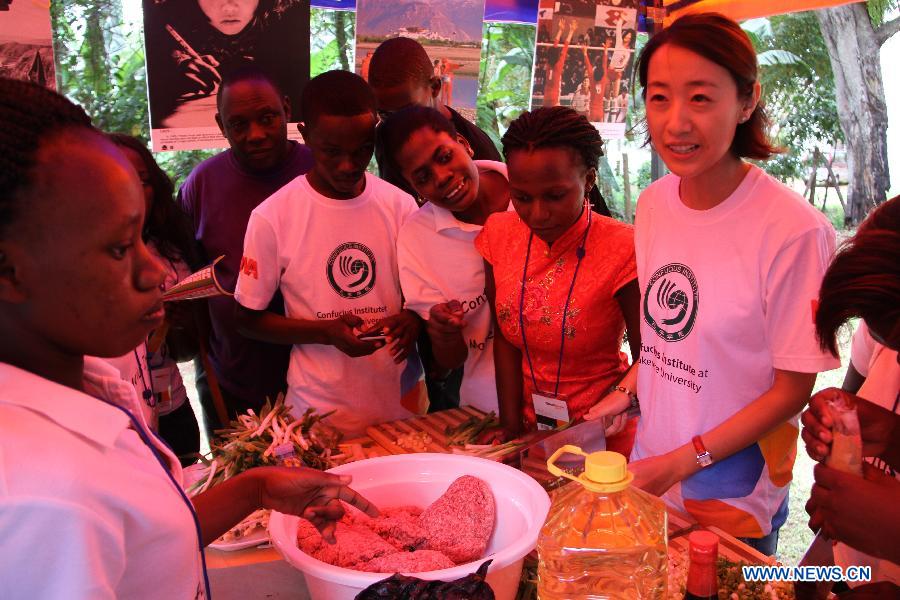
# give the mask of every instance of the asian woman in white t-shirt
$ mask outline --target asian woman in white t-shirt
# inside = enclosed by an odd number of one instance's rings
[[[638,276],[641,290],[642,345],[639,369],[632,369],[623,385],[638,392],[642,413],[629,468],[635,473],[635,484],[690,514],[703,525],[716,525],[768,554],[776,552],[778,530],[787,517],[787,498],[798,432],[797,416],[809,398],[817,373],[840,364],[817,346],[811,316],[821,278],[834,247],[834,232],[826,219],[799,196],[744,159],[764,160],[777,151],[768,140],[755,49],[737,22],[709,13],[684,16],[649,41],[639,60],[638,69],[646,105],[650,141],[671,172],[642,193],[637,206],[635,238]],[[616,416],[627,407],[621,398],[607,398],[590,412],[591,418]]]

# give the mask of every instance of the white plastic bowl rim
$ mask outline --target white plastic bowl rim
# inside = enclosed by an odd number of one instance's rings
[[[327,470],[336,474],[351,473],[362,464],[382,466],[386,469],[411,463],[426,464],[431,460],[474,462],[467,471],[484,479],[490,484],[490,471],[502,471],[506,475],[517,479],[527,488],[531,488],[541,501],[534,507],[520,506],[526,519],[530,516],[532,520],[527,531],[503,549],[468,563],[445,569],[413,573],[409,574],[424,580],[439,580],[452,581],[472,573],[487,560],[492,560],[489,572],[498,570],[520,560],[535,547],[539,533],[549,510],[550,500],[545,490],[533,479],[519,470],[498,462],[471,456],[434,453],[417,453],[372,458],[346,464]],[[374,573],[338,567],[318,560],[296,547],[296,534],[285,537],[288,522],[300,518],[273,511],[268,525],[272,542],[289,563],[316,578],[338,582],[342,585],[364,588],[391,575],[391,573]]]

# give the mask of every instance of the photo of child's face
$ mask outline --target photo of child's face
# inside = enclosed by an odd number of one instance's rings
[[[252,20],[260,0],[197,0],[200,8],[209,20],[212,26],[225,35],[235,35],[241,32]]]

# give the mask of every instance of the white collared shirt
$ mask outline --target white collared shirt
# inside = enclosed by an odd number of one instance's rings
[[[432,305],[458,300],[462,304],[466,325],[463,334],[468,350],[460,392],[460,404],[473,406],[487,412],[498,412],[498,405],[493,357],[493,330],[489,303],[485,291],[484,260],[474,247],[474,240],[483,227],[460,221],[448,210],[426,203],[405,222],[398,236],[398,261],[405,306],[428,321]],[[477,160],[476,164],[480,171],[494,171],[507,178],[506,164],[495,161]]]
[[[0,595],[6,599],[204,598],[201,558],[193,516],[175,487],[181,484],[181,469],[173,453],[154,437],[154,445],[171,470],[174,483],[134,429],[127,414],[101,401],[98,397],[129,410],[147,429],[134,389],[103,360],[86,357],[84,379],[86,393],[56,383],[5,363],[0,363],[0,542],[4,554],[0,564]]]

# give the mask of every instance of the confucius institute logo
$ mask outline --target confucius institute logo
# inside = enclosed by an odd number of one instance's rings
[[[689,335],[695,322],[699,303],[699,297],[697,280],[690,268],[680,263],[672,263],[659,268],[649,280],[643,300],[643,315],[646,322],[662,339],[669,341],[680,341]]]
[[[329,282],[336,293],[345,298],[351,299],[363,296],[373,289],[376,279],[375,258],[373,253],[366,245],[356,242],[348,242],[340,245],[330,254],[326,266],[326,274]]]

